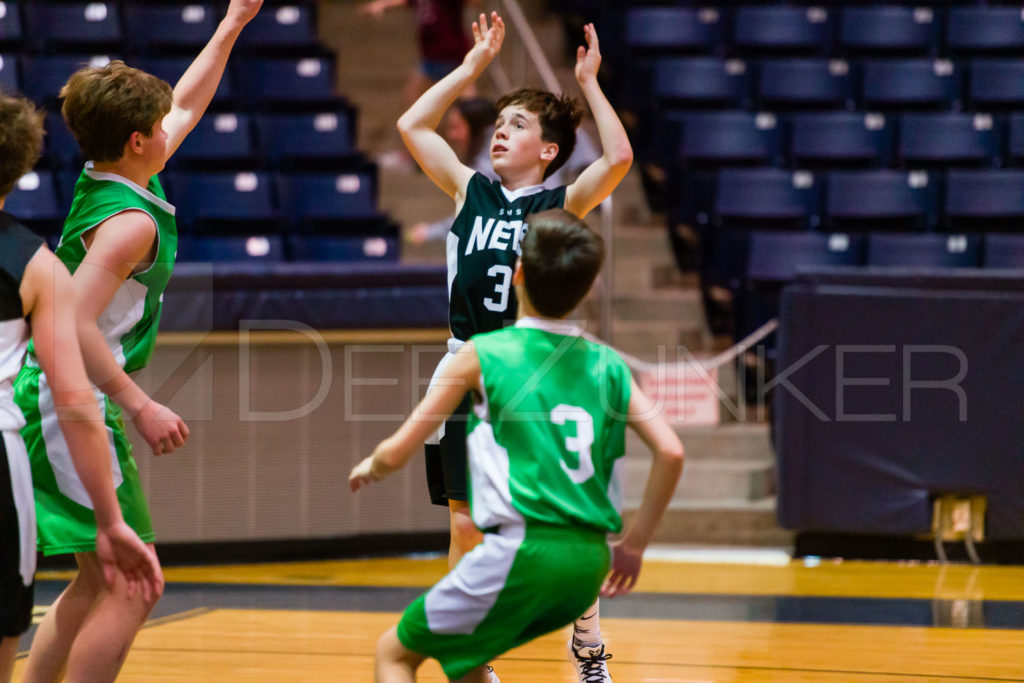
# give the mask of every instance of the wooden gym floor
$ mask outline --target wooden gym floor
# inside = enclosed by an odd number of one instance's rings
[[[838,681],[858,683],[889,681],[1024,681],[1024,567],[816,561],[788,561],[785,557],[756,555],[748,562],[732,557],[647,560],[635,594],[602,603],[603,632],[613,658],[609,663],[616,683],[715,681]],[[128,682],[179,681],[372,681],[372,654],[377,636],[396,621],[404,606],[446,572],[444,558],[428,557],[166,569],[167,589],[150,622],[138,636],[119,680]],[[567,630],[538,639],[499,658],[493,665],[504,683],[573,682],[574,676],[566,657]],[[40,573],[36,599],[40,616],[66,583],[66,573]],[[420,681],[445,681],[437,664],[429,661],[420,671]],[[24,664],[23,654],[15,667],[15,682]],[[31,633],[21,643],[27,649]]]

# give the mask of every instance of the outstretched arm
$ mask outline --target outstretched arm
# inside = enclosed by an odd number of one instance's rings
[[[376,482],[402,468],[430,435],[436,431],[458,406],[468,390],[479,388],[480,370],[479,359],[471,342],[464,345],[438,376],[434,386],[397,431],[378,445],[373,454],[359,463],[350,473],[350,487],[354,491],[372,482]]]
[[[231,0],[226,15],[207,44],[182,76],[174,87],[172,109],[164,119],[163,127],[168,136],[167,149],[168,159],[202,117],[213,97],[221,80],[230,53],[242,29],[259,11],[263,0]]]
[[[643,553],[650,541],[654,531],[670,502],[683,468],[684,453],[682,444],[676,435],[636,384],[632,382],[627,422],[638,434],[653,453],[654,457],[640,507],[625,535],[613,545],[613,558],[612,569],[602,588],[602,594],[612,597],[632,590],[640,571]]]
[[[486,15],[481,14],[478,21],[473,23],[474,45],[459,66],[425,92],[398,120],[397,127],[406,146],[415,160],[433,182],[456,201],[457,211],[461,206],[467,185],[474,171],[459,160],[456,154],[436,130],[447,110],[460,94],[481,75],[500,50],[505,32],[503,20],[496,12],[491,12],[491,26],[488,28]]]
[[[389,9],[407,4],[407,0],[372,0],[360,6],[359,13],[372,16],[379,16]]]
[[[97,526],[97,550],[108,585],[113,585],[117,571],[125,576],[130,594],[140,589],[145,600],[163,591],[163,578],[155,554],[124,521],[115,492],[106,430],[82,361],[75,326],[74,294],[71,276],[63,264],[46,248],[42,246],[28,264],[21,286],[21,294],[31,326],[36,355],[52,390],[58,420],[71,454],[76,471],[92,503]]]
[[[604,154],[584,170],[575,182],[567,188],[565,209],[582,219],[609,195],[626,175],[632,163],[633,152],[624,127],[600,87],[597,76],[601,61],[598,38],[593,24],[587,24],[584,28],[587,47],[579,46],[577,52],[576,77],[595,120]]]
[[[156,236],[156,228],[151,218],[141,211],[128,210],[109,218],[93,231],[87,254],[73,276],[79,341],[90,380],[126,412],[156,455],[170,453],[185,444],[189,434],[188,428],[176,414],[152,400],[125,372],[115,358],[97,322],[138,264],[147,260]]]

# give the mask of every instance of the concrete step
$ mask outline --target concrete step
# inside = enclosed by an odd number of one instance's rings
[[[760,460],[728,460],[718,461],[698,460],[687,464],[672,501],[707,501],[730,500],[755,501],[774,495],[775,491],[774,465]],[[636,507],[641,500],[650,467],[650,457],[626,457],[622,464],[623,490],[623,503],[625,507]]]
[[[640,321],[650,320],[667,321],[679,321],[685,327],[702,327],[704,320],[703,306],[699,293],[692,289],[662,289],[638,294],[616,294],[613,299],[613,313],[619,320]]]
[[[611,339],[606,340],[619,350],[649,362],[659,360],[659,350],[662,350],[662,357],[675,357],[676,350],[681,346],[696,351],[702,351],[706,348],[707,333],[703,325],[691,320],[674,319],[666,320],[629,320],[613,319]]]
[[[792,547],[794,534],[777,526],[775,498],[768,498],[754,503],[739,501],[721,501],[717,504],[674,505],[667,511],[655,533],[653,541],[659,543],[771,547]],[[636,510],[626,509],[624,516],[627,525]]]
[[[711,426],[687,426],[675,425],[674,429],[684,445],[686,456],[686,469],[698,462],[722,463],[727,462],[739,462],[758,463],[769,466],[775,466],[775,456],[769,438],[769,428],[767,424],[755,422],[735,422]],[[647,458],[648,448],[633,430],[628,430],[626,444],[627,457]]]

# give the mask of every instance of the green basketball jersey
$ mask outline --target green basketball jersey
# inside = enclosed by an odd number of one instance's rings
[[[132,275],[123,283],[97,323],[117,361],[129,373],[146,366],[154,350],[163,292],[170,278],[177,247],[177,234],[173,206],[169,204],[155,175],[145,189],[120,176],[95,171],[89,163],[76,182],[73,201],[56,254],[73,274],[87,255],[83,235],[113,215],[131,210],[145,211],[157,225],[157,251],[153,263],[143,271]],[[76,473],[67,443],[56,418],[53,395],[47,379],[38,367],[31,344],[26,362],[15,383],[15,400],[28,422],[21,432],[30,456],[41,550],[47,555],[94,550],[96,532],[92,504]],[[154,540],[151,520],[119,406],[94,388],[95,397],[108,431],[114,484],[124,518],[145,543]]]
[[[517,301],[511,282],[514,267],[527,226],[523,221],[529,214],[549,209],[564,207],[566,187],[547,189],[539,185],[512,191],[503,188],[499,181],[490,180],[477,172],[468,183],[465,202],[448,233],[446,246],[449,296],[449,318],[452,334],[456,339],[467,340],[472,335],[499,329],[515,319],[517,312]]]
[[[82,236],[113,215],[129,210],[140,210],[152,217],[157,229],[157,250],[155,259],[151,266],[127,279],[97,323],[115,356],[126,372],[133,372],[147,366],[155,345],[163,295],[172,273],[178,242],[174,208],[167,200],[157,177],[152,177],[146,189],[120,176],[95,171],[90,164],[86,165],[75,186],[73,202],[56,253],[73,275],[87,253]]]
[[[579,329],[565,322],[527,317],[511,327],[472,338],[480,362],[483,397],[476,403],[467,423],[467,448],[469,465],[471,514],[479,529],[535,522],[563,526],[581,526],[604,532],[618,532],[622,528],[621,501],[617,465],[625,450],[625,430],[632,380],[628,366],[612,348],[583,339]]]

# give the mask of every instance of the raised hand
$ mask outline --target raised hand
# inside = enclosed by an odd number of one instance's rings
[[[577,62],[575,68],[575,74],[577,81],[581,84],[587,80],[596,79],[601,62],[598,37],[593,23],[589,23],[584,26],[585,39],[588,46],[577,46]]]
[[[131,420],[152,450],[155,456],[171,453],[175,450],[184,446],[190,434],[188,427],[180,417],[168,408],[154,401],[150,400]]]
[[[601,596],[612,597],[630,592],[635,585],[642,563],[643,549],[635,547],[628,543],[628,539],[612,544],[612,565],[611,570],[601,589]]]
[[[122,520],[110,526],[97,529],[96,550],[97,556],[102,565],[104,578],[107,585],[113,587],[117,573],[123,575],[127,583],[128,594],[131,596],[140,590],[144,601],[149,602],[160,597],[164,588],[164,579],[154,550],[143,542],[133,530]]]
[[[491,24],[488,28],[487,15],[481,12],[479,20],[472,23],[472,32],[474,40],[474,45],[467,54],[464,61],[472,66],[477,70],[482,70],[491,62],[501,49],[505,34],[505,24],[497,12],[491,12]]]

